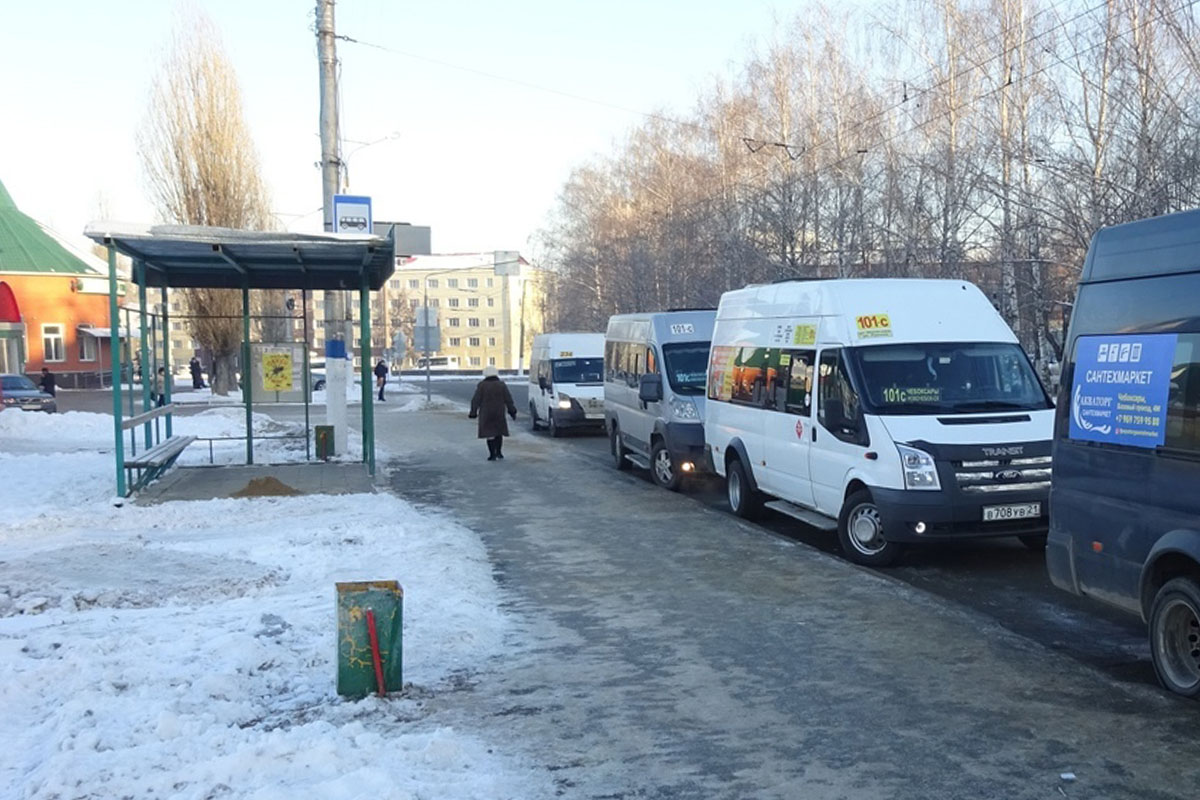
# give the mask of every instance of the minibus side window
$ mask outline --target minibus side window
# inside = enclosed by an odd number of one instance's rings
[[[1175,450],[1200,453],[1200,334],[1185,333],[1178,335],[1167,402],[1167,417],[1164,447]]]
[[[838,349],[822,351],[819,364],[819,397],[818,420],[823,427],[840,440],[865,446],[868,442],[858,397],[850,381],[842,352]]]
[[[812,387],[814,375],[815,351],[809,350],[786,351],[780,356],[779,379],[776,389],[776,410],[788,413],[806,416],[811,416]]]
[[[615,376],[616,351],[617,347],[616,342],[610,340],[605,343],[605,381],[609,382],[614,380]]]

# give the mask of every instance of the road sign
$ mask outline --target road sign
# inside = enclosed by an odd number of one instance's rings
[[[366,196],[333,195],[333,231],[337,233],[351,233],[371,235],[373,231],[372,220],[371,198]]]
[[[494,251],[494,274],[497,276],[520,276],[521,272],[520,253],[516,251]]]
[[[415,326],[420,327],[427,327],[436,328],[438,324],[437,313],[437,308],[433,307],[419,307],[416,310]]]
[[[436,327],[414,327],[413,346],[414,351],[424,353],[431,353],[440,350],[440,329]]]

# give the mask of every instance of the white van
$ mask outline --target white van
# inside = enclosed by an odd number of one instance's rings
[[[551,333],[536,336],[533,342],[529,373],[529,406],[531,425],[534,431],[545,425],[555,438],[566,428],[579,427],[602,428],[604,423],[603,376],[604,335],[600,333]]]
[[[605,414],[615,468],[627,470],[632,463],[649,470],[654,482],[667,489],[678,490],[684,476],[696,474],[702,468],[705,441],[703,427],[707,362],[716,313],[714,309],[614,315],[608,323],[605,346]]]
[[[860,280],[792,281],[728,292],[721,298],[709,361],[706,443],[714,471],[725,477],[729,504],[736,514],[750,518],[766,506],[825,530],[837,530],[843,553],[857,563],[881,567],[896,560],[905,543],[982,536],[1017,536],[1031,548],[1045,547],[1054,407],[1012,332],[978,287],[961,280]]]

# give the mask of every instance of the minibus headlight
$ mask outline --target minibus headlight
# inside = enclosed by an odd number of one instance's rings
[[[572,399],[568,396],[564,394],[559,394],[558,397],[557,405],[559,409],[566,410],[572,408]]]
[[[691,399],[685,398],[672,398],[670,405],[674,418],[681,420],[699,420],[699,414],[696,405]]]
[[[899,453],[904,474],[905,488],[911,490],[940,490],[940,483],[933,457],[927,452],[914,448],[902,445],[896,445]]]

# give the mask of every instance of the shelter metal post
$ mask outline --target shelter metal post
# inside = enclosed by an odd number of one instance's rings
[[[370,318],[370,301],[368,276],[365,270],[361,273],[360,292],[360,346],[362,373],[362,396],[363,460],[368,466],[369,475],[375,476],[374,440],[374,417],[373,408],[374,396],[372,379],[373,374],[371,349]]]
[[[113,420],[115,437],[115,465],[117,489],[117,495],[123,498],[126,494],[126,483],[124,465],[124,448],[122,422],[120,372],[122,360],[114,356],[118,348],[112,346],[119,337],[111,335],[114,330],[119,330],[119,318],[117,298],[118,293],[117,286],[116,251],[113,245],[108,244],[110,340],[110,358],[112,373]]]
[[[304,383],[303,390],[305,414],[305,439],[306,461],[311,460],[311,434],[310,413],[312,382],[310,373],[309,342],[308,289],[301,289],[303,325],[303,370],[302,374]]]
[[[149,364],[148,353],[147,303],[146,266],[144,260],[138,259],[135,263],[135,273],[138,285],[139,319],[140,340],[139,344],[140,362],[144,365]],[[143,413],[151,410],[151,400],[150,383],[143,378],[142,386],[143,404]],[[148,450],[152,447],[152,422],[148,419],[144,426],[144,448]]]
[[[172,402],[173,372],[170,357],[170,347],[171,341],[170,334],[168,294],[168,289],[165,283],[161,289],[162,319],[162,367],[164,371],[163,390],[164,398],[163,403],[169,406]],[[172,431],[173,425],[172,415],[169,411],[165,416],[165,437],[169,438],[173,435]],[[143,367],[143,380],[145,383],[145,367]]]
[[[248,278],[243,274],[242,299],[243,333],[242,360],[242,367],[241,371],[246,422],[246,434],[247,464],[253,464],[252,397],[252,373],[250,355],[250,316],[249,285]]]

